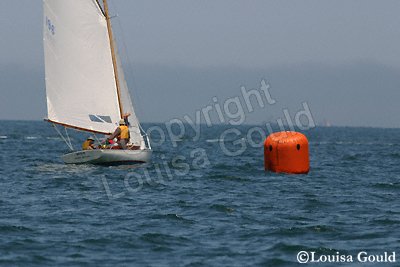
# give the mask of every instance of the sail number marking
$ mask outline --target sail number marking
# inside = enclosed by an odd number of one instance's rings
[[[55,26],[51,20],[47,17],[46,18],[46,26],[51,34],[54,35],[55,35]]]

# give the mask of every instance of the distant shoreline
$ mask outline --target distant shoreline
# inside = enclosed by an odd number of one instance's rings
[[[400,129],[400,125],[399,127],[392,126],[388,127],[380,126],[359,126],[339,125],[325,126],[321,125],[317,125],[316,128],[355,128],[376,129]],[[244,123],[241,125],[235,126],[227,124],[218,123],[214,123],[213,127],[214,126],[230,126],[234,128],[240,126],[244,126],[248,127],[255,126],[261,127],[267,123],[268,122],[262,122],[258,123]],[[38,119],[30,119],[32,120],[24,119],[0,119],[0,123],[5,122],[41,122],[46,123],[43,118],[42,120]],[[161,125],[167,123],[165,122],[145,122],[147,121],[140,123],[144,125],[152,124]],[[206,123],[201,123],[200,125],[205,127],[209,127],[206,124]],[[279,125],[273,123],[270,125],[274,126],[278,126]],[[285,127],[287,126],[286,124]]]

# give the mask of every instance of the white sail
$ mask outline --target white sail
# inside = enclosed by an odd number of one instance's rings
[[[50,121],[86,130],[104,133],[110,133],[114,131],[121,115],[113,67],[111,50],[106,19],[96,0],[43,0],[44,6],[44,40],[45,62],[46,88],[48,115]]]
[[[128,117],[129,121],[130,127],[129,126],[130,132],[131,142],[135,144],[143,147],[145,144],[141,132],[139,122],[135,113],[129,91],[128,86],[124,74],[120,58],[116,51],[116,57],[118,73],[119,83],[120,87],[121,101],[122,108],[124,113],[128,113],[132,114]]]

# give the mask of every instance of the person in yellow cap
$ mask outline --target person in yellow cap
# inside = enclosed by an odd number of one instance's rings
[[[92,137],[88,137],[84,143],[82,145],[82,149],[85,150],[90,150],[95,149],[94,142],[94,138]]]
[[[109,138],[108,136],[108,140],[112,140],[115,138],[119,139],[118,140],[118,143],[121,147],[122,149],[126,149],[130,139],[129,127],[128,127],[126,122],[123,118],[119,121],[119,125],[112,135]]]

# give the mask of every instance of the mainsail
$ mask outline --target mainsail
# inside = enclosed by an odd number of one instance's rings
[[[140,132],[140,127],[134,111],[118,54],[116,57],[120,96],[120,100],[117,92],[116,77],[114,72],[110,38],[108,33],[107,20],[101,8],[96,0],[43,0],[44,6],[44,40],[45,62],[46,88],[48,115],[48,120],[69,127],[98,133],[109,134],[113,132],[122,116],[121,112],[126,113],[131,113],[129,119],[131,126],[131,142],[143,146],[144,142]]]

